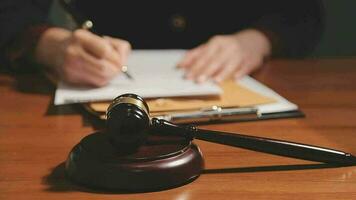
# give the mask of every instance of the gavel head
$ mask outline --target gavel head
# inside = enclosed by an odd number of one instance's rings
[[[110,106],[108,107],[107,112],[106,132],[111,143],[121,152],[131,152],[137,149],[145,140],[147,136],[150,125],[149,109],[148,106],[141,96],[133,94],[123,94],[114,99]]]

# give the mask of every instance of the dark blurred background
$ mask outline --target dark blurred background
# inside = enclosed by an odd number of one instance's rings
[[[316,48],[314,52],[309,57],[343,57],[356,56],[356,0],[321,0],[324,4],[325,10],[325,30],[319,44]],[[59,9],[58,10],[58,5],[54,4],[51,11],[50,20],[56,24],[68,27],[70,27],[74,25],[69,21],[67,16]]]
[[[320,42],[320,43],[315,50],[312,56],[321,57],[337,57],[352,56],[356,56],[356,0],[323,0],[324,5],[325,9],[325,30]]]

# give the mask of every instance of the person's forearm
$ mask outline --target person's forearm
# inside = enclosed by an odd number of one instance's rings
[[[320,39],[323,28],[323,7],[321,2],[317,0],[301,0],[290,2],[282,1],[277,1],[275,6],[267,9],[265,14],[257,21],[251,25],[254,28],[261,31],[268,37],[272,44],[272,56],[277,57],[303,57],[312,51]]]

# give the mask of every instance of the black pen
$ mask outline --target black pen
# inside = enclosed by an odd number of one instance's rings
[[[63,7],[70,15],[75,23],[76,23],[77,27],[81,27],[82,29],[89,30],[94,33],[97,34],[97,33],[93,28],[94,25],[92,21],[88,19],[77,10],[73,4],[72,3],[76,0],[60,0],[60,2]],[[129,68],[125,65],[124,65],[122,66],[121,67],[121,72],[125,74],[129,79],[133,80],[133,77],[129,74],[128,69]]]

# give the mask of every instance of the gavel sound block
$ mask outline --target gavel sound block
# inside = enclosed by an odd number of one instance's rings
[[[126,155],[119,152],[109,141],[105,133],[97,132],[82,139],[81,142],[74,147],[69,156],[66,163],[66,170],[69,177],[76,182],[94,188],[108,190],[143,191],[147,191],[160,190],[179,186],[190,182],[196,179],[200,174],[204,166],[203,157],[197,145],[181,137],[171,136],[162,136],[150,135],[147,140],[136,152]]]
[[[200,174],[204,167],[203,157],[197,145],[192,142],[194,138],[211,142],[277,155],[338,165],[347,166],[356,164],[356,158],[351,154],[332,149],[287,141],[230,133],[199,129],[193,126],[187,126],[181,127],[164,120],[149,117],[149,108],[142,98],[134,94],[125,94],[116,98],[109,107],[107,113],[107,126],[105,131],[94,133],[83,138],[71,151],[66,162],[66,171],[70,179],[78,183],[98,189],[128,191],[135,192],[160,190],[179,186],[195,180]]]
[[[204,167],[204,163],[202,155],[197,145],[192,142],[192,138],[183,136],[180,131],[166,129],[164,125],[150,119],[148,107],[141,97],[133,94],[126,94],[115,99],[108,109],[107,116],[107,126],[105,131],[94,133],[83,138],[71,151],[66,162],[66,171],[69,178],[78,183],[94,188],[110,190],[141,191],[150,191],[166,189],[182,185],[190,182],[196,179],[200,174]]]

